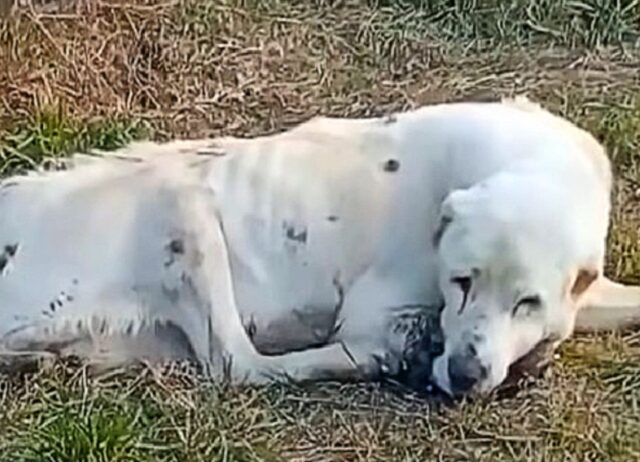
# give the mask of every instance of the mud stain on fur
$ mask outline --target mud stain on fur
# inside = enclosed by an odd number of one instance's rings
[[[398,160],[394,159],[388,159],[384,164],[382,169],[386,172],[393,173],[397,172],[400,168],[400,163]]]
[[[178,257],[185,254],[185,242],[181,239],[177,238],[171,240],[165,247],[168,255],[168,259],[164,264],[165,267],[168,267],[174,264]]]
[[[444,340],[439,321],[441,306],[405,305],[397,309],[403,312],[394,319],[392,329],[394,333],[404,336],[405,344],[402,354],[402,368],[393,379],[413,390],[423,393],[429,388],[434,360],[444,352]]]
[[[306,228],[301,229],[303,230],[297,231],[293,226],[285,226],[285,234],[287,239],[303,244],[307,242],[308,232]]]
[[[5,245],[1,254],[0,255],[0,275],[5,275],[9,268],[10,263],[16,255],[19,249],[19,243],[9,244]]]

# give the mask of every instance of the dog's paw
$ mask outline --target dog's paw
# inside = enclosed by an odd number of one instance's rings
[[[388,352],[377,352],[372,355],[375,362],[377,363],[376,368],[376,372],[381,376],[394,376],[398,375],[403,367],[402,361],[399,355]]]
[[[275,369],[269,367],[268,361],[259,361],[254,358],[243,358],[238,356],[226,355],[220,355],[212,361],[200,361],[203,374],[214,380],[235,386],[256,385],[263,385],[271,383],[280,379]]]

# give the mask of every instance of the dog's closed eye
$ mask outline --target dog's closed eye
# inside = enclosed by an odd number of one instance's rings
[[[512,310],[512,315],[515,316],[520,313],[524,313],[529,314],[541,308],[542,304],[542,298],[538,295],[529,295],[519,299],[515,305]]]
[[[463,293],[463,300],[459,309],[458,314],[462,313],[467,303],[468,298],[472,283],[472,278],[467,276],[461,276],[457,277],[451,278],[451,282],[459,286],[460,289]]]

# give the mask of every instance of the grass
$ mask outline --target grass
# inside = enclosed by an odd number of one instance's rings
[[[10,130],[4,133],[0,140],[0,176],[25,172],[30,169],[43,168],[54,168],[59,165],[60,159],[75,152],[91,149],[113,150],[133,140],[144,138],[149,135],[149,130],[143,123],[120,116],[117,116],[85,122],[81,122],[66,114],[61,106],[53,107],[44,107],[39,108]]]
[[[640,284],[640,109],[639,44],[640,2],[617,0],[515,0],[509,1],[449,0],[317,0],[299,3],[292,0],[149,0],[81,2],[42,0],[0,21],[0,175],[42,166],[55,167],[60,156],[91,147],[113,148],[140,137],[166,138],[225,134],[256,135],[284,129],[319,113],[348,116],[377,114],[433,102],[492,98],[524,92],[593,131],[605,143],[616,168],[615,206],[606,271],[615,278]],[[0,378],[0,461],[315,461],[334,460],[627,461],[640,459],[640,335],[584,336],[567,343],[547,377],[510,398],[448,405],[428,402],[376,384],[220,389],[200,380],[192,371],[175,365],[164,370],[130,369],[98,380],[89,378],[81,366],[65,363],[18,378]]]
[[[636,1],[610,0],[589,0],[580,2],[568,0],[513,0],[509,1],[493,0],[380,0],[371,2],[375,6],[404,11],[419,11],[412,25],[421,22],[439,38],[450,41],[466,41],[482,48],[498,44],[510,46],[527,46],[532,44],[557,45],[568,47],[593,47],[605,45],[623,46],[638,41],[640,34],[638,19],[640,15],[640,4]]]

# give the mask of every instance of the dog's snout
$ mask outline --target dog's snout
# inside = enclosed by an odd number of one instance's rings
[[[449,357],[447,368],[452,392],[457,395],[468,393],[474,388],[476,384],[487,377],[488,373],[487,368],[483,366],[477,355],[473,354],[456,354]]]

